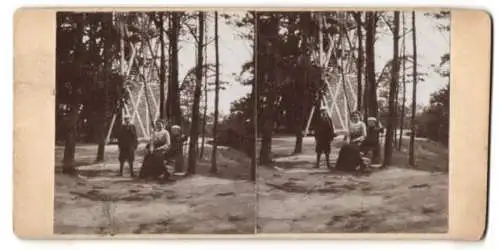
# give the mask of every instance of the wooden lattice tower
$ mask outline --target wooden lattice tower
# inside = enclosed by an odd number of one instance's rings
[[[328,113],[332,119],[334,127],[336,131],[347,131],[349,124],[349,113],[357,109],[356,66],[356,49],[355,44],[356,34],[349,15],[345,12],[338,12],[334,13],[314,13],[320,29],[319,36],[319,51],[313,56],[316,64],[320,66],[322,74],[321,78],[324,85],[321,95],[321,105],[326,108]],[[313,115],[316,107],[314,105],[311,110],[305,131],[309,131]],[[333,24],[327,22],[327,18],[333,18],[338,21]],[[337,32],[325,33],[324,30],[337,30]],[[331,29],[332,25],[338,26],[336,29]]]
[[[122,116],[127,115],[131,117],[131,123],[135,124],[139,138],[149,138],[152,130],[152,125],[159,116],[159,103],[160,84],[159,86],[160,62],[159,54],[160,49],[158,36],[151,36],[150,31],[155,28],[153,21],[144,13],[139,20],[139,34],[135,34],[135,39],[132,39],[130,31],[128,27],[128,16],[124,13],[115,13],[116,19],[116,24],[120,31],[120,70],[124,80],[124,87],[127,96],[127,100],[121,108]],[[117,116],[115,114],[112,119],[107,138],[108,143]],[[125,47],[129,46],[129,58],[125,58]]]

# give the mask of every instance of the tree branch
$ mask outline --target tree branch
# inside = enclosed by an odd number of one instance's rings
[[[196,43],[198,43],[198,39],[197,35],[196,30],[192,29],[194,28],[187,24],[184,24],[188,29],[189,32],[193,37]]]
[[[393,28],[391,24],[386,18],[384,15],[381,15],[382,19],[390,29],[392,34],[394,35],[394,33]]]
[[[405,32],[398,37],[401,38],[405,36],[413,31],[412,27],[411,29],[409,29]]]
[[[361,19],[361,12],[357,12],[353,11],[351,12],[347,12],[351,14],[357,23],[359,25],[364,28],[365,28],[365,21],[364,23]]]

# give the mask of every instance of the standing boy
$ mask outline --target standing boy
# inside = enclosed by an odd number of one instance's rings
[[[133,178],[134,175],[133,170],[133,164],[135,156],[135,150],[137,149],[138,141],[137,136],[136,129],[134,125],[130,123],[130,119],[129,115],[124,117],[124,122],[118,136],[119,157],[120,165],[120,170],[119,175],[122,176],[123,174],[123,170],[124,162],[127,161],[129,165],[130,170],[130,174]]]
[[[315,168],[319,168],[319,162],[322,154],[324,153],[326,158],[327,166],[329,168],[331,168],[329,158],[330,153],[331,149],[331,143],[335,136],[335,134],[332,120],[327,113],[326,108],[320,108],[320,115],[315,125],[314,132],[316,143],[316,164]]]

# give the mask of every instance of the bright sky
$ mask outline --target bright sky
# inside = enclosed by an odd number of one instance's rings
[[[228,114],[230,109],[230,103],[242,97],[251,91],[251,86],[244,86],[237,82],[233,74],[239,75],[241,71],[242,65],[252,59],[253,53],[252,41],[238,37],[238,34],[246,31],[242,28],[238,28],[226,23],[223,18],[219,18],[219,44],[221,81],[227,81],[231,83],[226,90],[221,90],[220,95],[220,110],[221,114]],[[445,78],[441,77],[432,70],[431,65],[439,64],[441,55],[449,52],[450,44],[449,32],[445,33],[436,29],[436,25],[437,21],[429,17],[424,16],[422,12],[416,14],[418,63],[420,64],[419,69],[429,73],[424,82],[419,83],[417,90],[417,103],[423,105],[428,104],[431,93],[443,87],[449,81]],[[182,79],[188,70],[196,65],[196,44],[192,40],[179,43],[182,48],[179,53],[179,78]],[[378,38],[375,45],[376,65],[377,72],[380,72],[383,67],[392,57],[392,36],[388,34]],[[212,40],[214,36],[214,22],[213,13],[209,13],[207,19],[209,39],[207,40]],[[211,43],[207,50],[209,64],[215,62],[215,54],[214,43]],[[406,54],[412,54],[412,45],[411,32],[406,35]],[[208,110],[210,114],[214,109],[213,97],[214,93],[210,91]],[[410,27],[411,23],[411,12],[404,12],[405,17],[406,27]],[[406,94],[411,100],[412,87],[408,85]],[[244,16],[243,12],[239,13],[226,13],[233,14]],[[410,63],[406,67],[411,68]]]
[[[230,109],[231,102],[237,100],[251,92],[251,86],[244,86],[239,83],[232,74],[239,76],[242,69],[243,64],[251,60],[253,56],[253,41],[239,37],[238,34],[249,31],[243,28],[238,28],[230,24],[226,24],[224,19],[219,16],[219,43],[220,81],[226,81],[230,83],[225,90],[220,90],[219,112],[222,114],[228,114]],[[182,80],[187,72],[196,65],[196,46],[195,42],[191,40],[178,43],[182,48],[179,52],[179,79]],[[214,40],[214,13],[209,13],[206,19],[208,30],[208,41]],[[212,42],[207,49],[208,63],[215,63],[215,44]],[[208,93],[208,113],[214,112],[214,91]],[[243,16],[246,13],[242,12],[240,13],[225,13]]]
[[[424,16],[424,12],[416,12],[416,19],[415,23],[417,32],[416,36],[417,58],[418,66],[417,70],[429,73],[424,82],[420,82],[417,88],[417,104],[424,105],[429,104],[430,97],[432,93],[447,85],[448,79],[440,76],[431,68],[431,65],[440,63],[442,55],[450,52],[450,32],[439,31],[436,27],[437,21],[431,17]],[[393,40],[392,35],[388,34],[379,38],[375,43],[376,71],[379,73],[384,66],[393,56]],[[409,31],[405,38],[405,47],[406,55],[413,55],[412,40],[412,35]],[[406,28],[411,28],[411,12],[404,12],[405,24]],[[407,100],[411,100],[412,92],[412,86],[407,86],[406,96]],[[411,64],[407,62],[407,66],[408,73],[411,72]],[[402,41],[399,46],[401,48]],[[443,21],[438,22],[443,23]]]

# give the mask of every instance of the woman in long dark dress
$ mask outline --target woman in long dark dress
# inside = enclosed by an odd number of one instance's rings
[[[349,135],[344,139],[348,142],[343,145],[341,149],[337,160],[335,169],[339,170],[350,171],[355,171],[359,168],[360,170],[364,170],[365,166],[361,157],[361,146],[367,135],[366,126],[363,121],[361,121],[359,112],[353,112],[351,115],[351,123],[349,127]]]
[[[168,132],[164,127],[163,123],[159,119],[155,124],[155,130],[152,135],[151,141],[146,147],[146,154],[144,158],[143,165],[141,169],[139,177],[142,178],[166,179],[170,176],[164,163],[165,157],[164,159],[165,152],[169,149],[170,145],[170,136]]]

